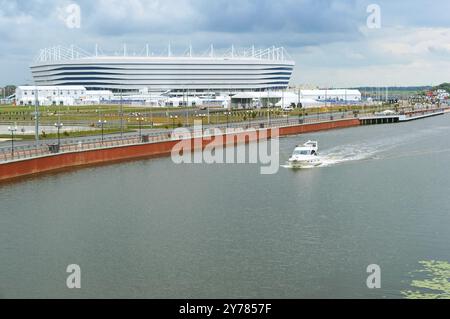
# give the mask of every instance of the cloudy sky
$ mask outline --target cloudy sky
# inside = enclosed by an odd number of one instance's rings
[[[105,53],[119,51],[125,42],[130,50],[138,52],[148,43],[155,53],[163,52],[170,42],[174,53],[183,53],[191,43],[198,53],[205,52],[212,42],[219,49],[233,45],[244,47],[254,45],[258,47],[284,46],[296,62],[296,70],[292,83],[336,87],[372,85],[385,86],[427,85],[450,81],[450,1],[444,0],[240,0],[6,0],[0,0],[0,85],[31,83],[29,65],[40,49],[49,46],[75,44],[93,53],[96,42]],[[81,28],[68,28],[66,7],[75,3],[81,8]],[[381,11],[381,28],[369,28],[367,22],[369,15],[367,9],[370,4],[377,4]]]

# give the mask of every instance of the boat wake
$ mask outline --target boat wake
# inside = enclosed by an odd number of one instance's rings
[[[353,161],[359,161],[371,159],[376,159],[377,150],[368,146],[344,145],[345,146],[336,147],[332,149],[324,151],[320,153],[321,164],[316,166],[307,167],[307,166],[301,168],[306,169],[326,167]],[[287,163],[281,167],[295,169],[298,168],[289,164],[291,163]]]
[[[314,168],[328,167],[341,164],[359,161],[378,160],[386,160],[409,157],[422,156],[450,152],[449,148],[433,149],[410,149],[404,147],[414,143],[416,144],[421,141],[425,141],[434,135],[441,135],[443,130],[448,131],[450,128],[446,126],[444,127],[428,128],[405,134],[377,139],[364,142],[360,142],[353,144],[347,144],[341,145],[328,149],[324,149],[319,152],[319,156],[321,160],[321,165],[309,167]],[[290,168],[296,168],[287,163],[281,167]]]
[[[318,168],[323,167],[327,167],[350,162],[369,160],[376,160],[384,158],[383,154],[387,153],[399,145],[403,144],[404,140],[400,138],[388,138],[366,143],[350,144],[337,146],[330,149],[326,149],[320,152],[321,164],[322,165],[314,166]],[[282,167],[290,168],[294,168],[288,163]]]
[[[378,154],[381,150],[375,146],[369,145],[344,145],[342,146],[336,147],[328,150],[324,150],[321,154],[322,161],[322,165],[319,167],[326,167],[352,161],[359,161],[372,159],[376,159]]]

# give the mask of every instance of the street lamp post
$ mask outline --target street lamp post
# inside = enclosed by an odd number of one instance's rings
[[[196,116],[199,117],[201,120],[201,127],[202,133],[203,135],[204,120],[204,118],[208,115],[204,114],[200,114]]]
[[[60,130],[63,126],[63,123],[59,122],[57,123],[54,124],[54,125],[57,129],[58,146],[58,153],[59,151],[61,142],[60,144]]]
[[[170,116],[171,120],[172,118],[172,123],[173,125],[172,126],[174,130],[175,127],[175,120],[178,119],[178,116]]]
[[[14,159],[14,132],[18,131],[17,130],[17,126],[13,127],[9,127],[8,129],[11,133],[11,151],[12,159]]]
[[[101,140],[103,145],[104,141],[104,125],[108,122],[105,120],[99,120],[98,122],[101,127],[101,133],[102,138]]]
[[[231,112],[225,112],[225,114],[227,118],[227,128],[229,128],[229,117],[231,114]]]
[[[139,136],[142,137],[142,122],[144,119],[143,117],[139,117],[138,119],[139,123]]]
[[[34,96],[35,100],[34,102],[34,106],[35,124],[35,147],[38,148],[39,140],[39,114],[40,116],[39,109],[39,101],[38,92],[39,94],[37,87],[35,87]]]
[[[150,113],[150,120],[151,128],[153,129],[154,124],[153,123],[153,111],[151,108]]]
[[[268,109],[269,126],[269,128],[272,124],[272,116],[273,116],[272,114],[274,110],[272,109]]]
[[[120,133],[122,139],[123,137],[124,131],[123,118],[124,114],[123,109],[123,90],[121,87],[120,94],[120,127]]]

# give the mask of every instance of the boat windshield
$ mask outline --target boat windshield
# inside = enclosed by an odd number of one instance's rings
[[[309,150],[295,150],[294,153],[294,155],[311,155],[311,151]]]

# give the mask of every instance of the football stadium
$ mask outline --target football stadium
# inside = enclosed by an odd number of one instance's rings
[[[213,46],[201,55],[194,55],[191,47],[181,55],[173,55],[169,46],[165,55],[153,55],[146,46],[140,54],[129,54],[125,45],[121,54],[103,54],[96,46],[95,53],[91,54],[80,48],[73,46],[67,47],[57,46],[42,50],[31,66],[31,71],[35,85],[42,86],[82,86],[90,90],[105,90],[129,92],[145,89],[160,91],[220,92],[283,90],[288,87],[295,65],[284,48],[280,47],[274,47],[263,49],[250,48],[237,50],[233,47],[221,53],[216,53]]]

